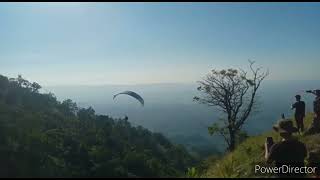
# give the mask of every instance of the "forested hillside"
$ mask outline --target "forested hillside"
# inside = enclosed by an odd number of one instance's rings
[[[8,78],[0,75],[0,154],[1,158],[0,177],[171,177],[179,177],[184,175],[188,167],[194,166],[195,160],[182,146],[172,144],[167,138],[158,133],[153,133],[140,126],[132,127],[127,118],[121,119],[114,119],[106,115],[97,115],[93,108],[79,108],[76,103],[69,99],[62,102],[57,101],[53,93],[39,94],[41,87],[38,83],[31,83],[20,76],[16,78]]]

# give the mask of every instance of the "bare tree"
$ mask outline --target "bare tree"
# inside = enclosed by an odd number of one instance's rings
[[[201,81],[199,81],[200,86],[198,90],[203,93],[201,97],[194,97],[194,101],[211,106],[218,107],[226,116],[220,118],[220,123],[216,122],[211,127],[207,127],[211,135],[217,133],[221,135],[227,143],[229,151],[234,151],[236,144],[236,137],[241,131],[242,126],[248,118],[250,114],[256,107],[256,94],[262,82],[268,75],[270,71],[261,72],[261,68],[253,68],[254,62],[249,60],[250,66],[250,72],[252,73],[249,77],[248,73],[241,69],[230,69],[218,71],[213,70]]]

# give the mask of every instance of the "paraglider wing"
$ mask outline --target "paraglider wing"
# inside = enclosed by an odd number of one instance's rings
[[[144,105],[144,100],[141,96],[134,92],[130,91],[125,91],[120,93],[119,93],[113,96],[113,100],[114,99],[119,95],[121,94],[125,94],[135,98],[136,99],[142,104],[143,107]]]

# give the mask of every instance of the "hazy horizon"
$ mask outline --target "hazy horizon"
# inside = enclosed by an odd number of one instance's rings
[[[72,99],[79,107],[86,108],[90,106],[99,114],[102,114],[117,118],[123,118],[126,114],[129,118],[129,121],[134,125],[141,125],[152,131],[161,132],[174,141],[176,137],[185,138],[204,138],[197,143],[208,143],[214,144],[218,148],[223,148],[223,143],[219,137],[210,137],[207,131],[207,127],[217,120],[220,114],[216,108],[197,103],[192,101],[193,96],[197,95],[197,83],[181,84],[172,84],[142,85],[121,85],[87,86],[66,86],[46,87],[44,88],[55,94],[58,100]],[[278,121],[283,112],[288,118],[294,114],[290,107],[295,100],[294,95],[299,94],[306,103],[308,112],[312,112],[312,106],[313,96],[305,93],[304,90],[319,88],[320,80],[301,81],[279,80],[265,80],[262,84],[258,92],[260,112],[251,116],[245,126],[245,129],[251,134],[257,134],[270,129],[275,122]],[[119,97],[113,101],[113,95],[124,90],[132,90],[140,94],[145,99],[145,105],[143,108],[134,98],[124,95]],[[188,141],[183,143],[189,143]]]

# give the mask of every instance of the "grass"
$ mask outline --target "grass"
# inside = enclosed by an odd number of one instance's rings
[[[275,142],[279,141],[281,138],[277,133],[273,131],[269,131],[257,136],[252,136],[247,139],[236,148],[233,152],[225,154],[221,159],[215,161],[208,167],[206,171],[198,176],[205,178],[243,178],[247,177],[249,178],[266,177],[270,177],[270,175],[262,174],[255,174],[254,169],[255,165],[266,166],[270,166],[265,163],[264,154],[264,145],[266,137],[271,136]],[[308,152],[316,148],[320,148],[320,136],[318,133],[317,135],[307,136],[295,135],[298,139],[306,144]],[[307,128],[311,125],[313,115],[308,113],[305,120],[305,125]]]

